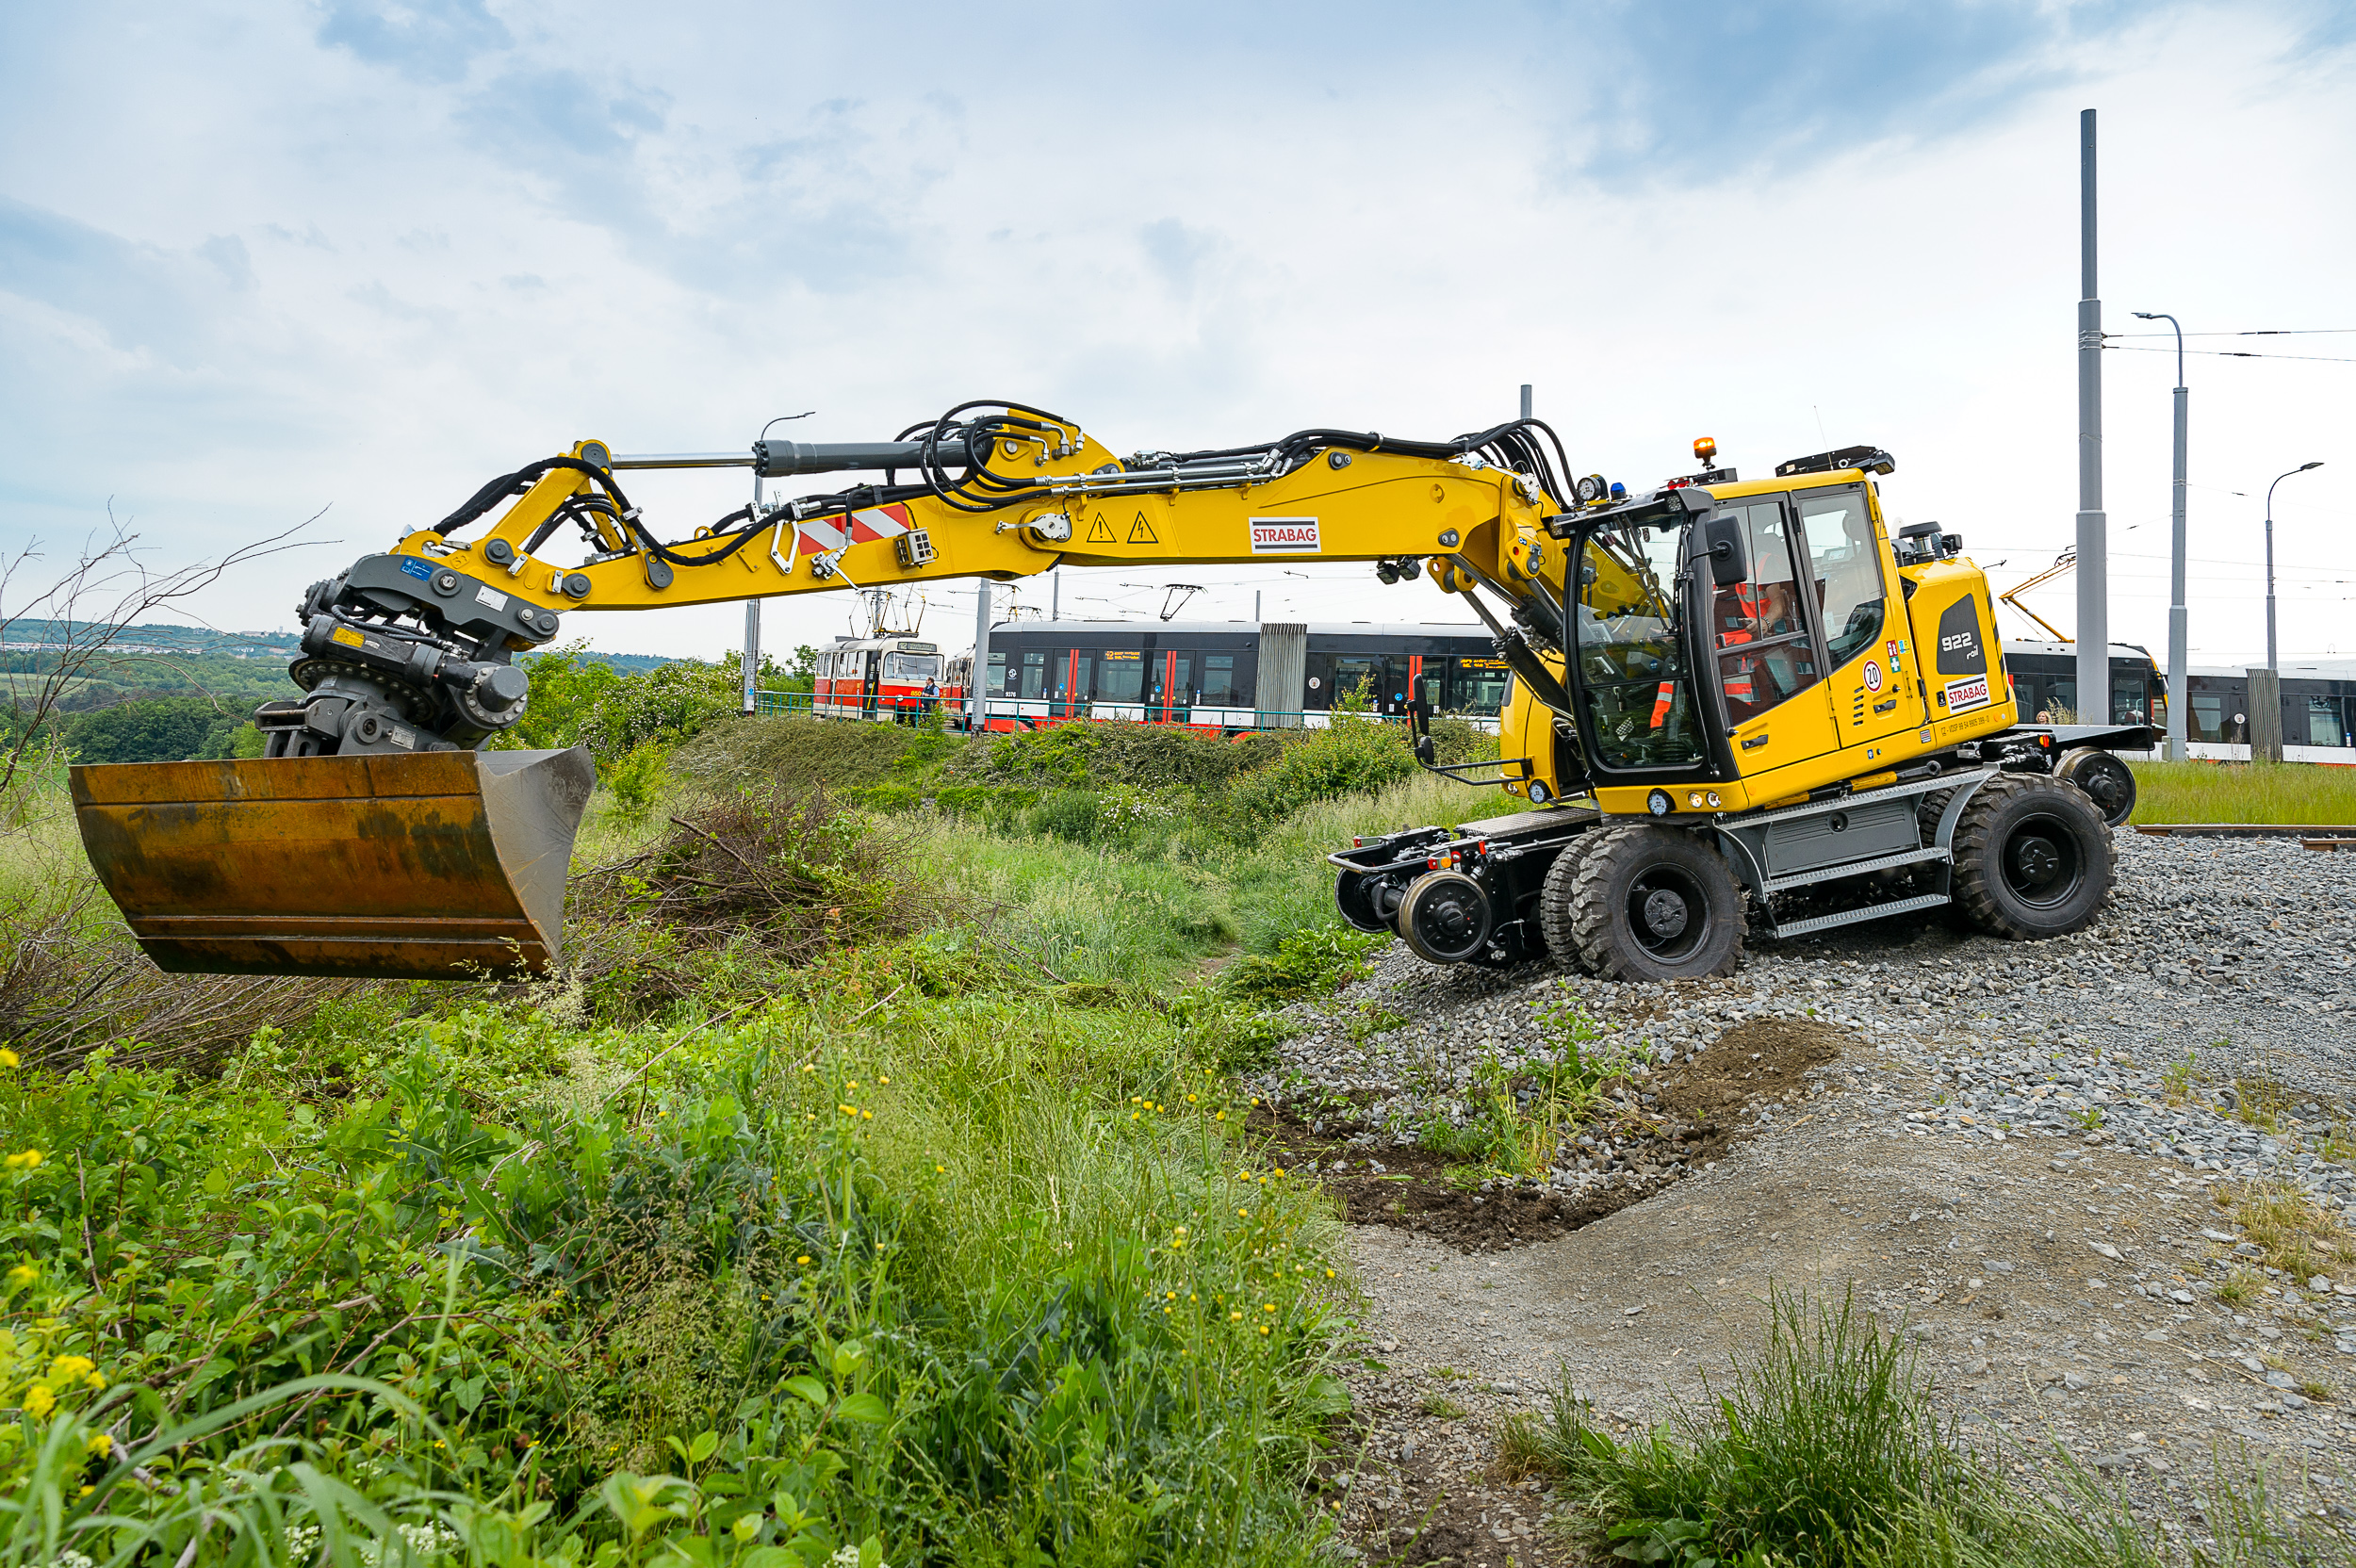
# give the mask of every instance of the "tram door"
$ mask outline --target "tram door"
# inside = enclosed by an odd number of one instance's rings
[[[1378,707],[1383,699],[1382,661],[1374,656],[1357,657],[1336,656],[1333,662],[1331,706],[1336,710],[1351,706],[1363,699],[1369,708]]]
[[[868,650],[859,655],[862,662],[861,710],[863,718],[873,719],[877,715],[882,655],[878,650]]]
[[[1148,717],[1155,721],[1183,724],[1189,721],[1194,655],[1171,650],[1164,652],[1151,666],[1151,684]]]

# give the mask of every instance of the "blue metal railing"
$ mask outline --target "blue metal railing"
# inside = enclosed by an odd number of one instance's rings
[[[1328,710],[1287,710],[1208,706],[1199,711],[1217,712],[1219,718],[1194,717],[1199,710],[1178,707],[1165,711],[1153,704],[1031,699],[1023,707],[1048,709],[1046,712],[1015,712],[1016,699],[997,698],[990,701],[990,720],[1028,727],[1097,720],[1170,724],[1233,732],[1264,728],[1294,729],[1325,727],[1334,715]],[[861,713],[820,711],[814,693],[757,690],[753,712],[760,715],[804,715],[852,722],[920,723],[930,706],[946,706],[948,726],[961,729],[969,725],[968,702],[963,697],[927,698],[913,696],[879,696]],[[1351,716],[1395,725],[1407,725],[1406,716],[1364,712]],[[1492,730],[1497,722],[1494,715],[1460,715]],[[848,702],[829,701],[828,709],[850,708]]]

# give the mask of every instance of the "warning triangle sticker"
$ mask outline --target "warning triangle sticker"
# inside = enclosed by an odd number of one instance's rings
[[[1134,522],[1125,542],[1132,545],[1144,544],[1159,544],[1158,538],[1143,514],[1139,512]]]
[[[1101,511],[1094,518],[1084,542],[1092,543],[1116,543],[1116,537]]]

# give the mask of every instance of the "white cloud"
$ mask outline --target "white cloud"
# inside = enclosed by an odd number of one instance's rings
[[[740,447],[770,416],[816,406],[803,439],[880,438],[970,396],[1028,399],[1082,419],[1119,449],[1230,444],[1318,424],[1446,436],[1505,416],[1526,380],[1579,466],[1644,484],[1683,467],[1690,437],[1708,433],[1747,472],[1820,446],[1872,439],[1898,454],[1897,509],[1958,530],[2008,583],[2068,544],[2074,500],[2075,110],[2102,109],[2106,319],[2173,308],[2191,329],[2332,326],[2356,228],[2340,190],[2356,132],[2348,42],[2313,8],[1756,7],[1715,27],[1720,8],[1491,8],[1439,34],[1427,12],[1209,9],[1110,18],[1087,10],[633,9],[340,0],[313,13],[78,9],[10,24],[1,58],[0,423],[0,541],[77,532],[108,498],[194,553],[328,505],[346,555],[441,515],[486,478],[591,434],[630,450]],[[2194,360],[2195,647],[2219,658],[2259,646],[2254,498],[2273,474],[2314,456],[2337,461],[2282,491],[2284,647],[2356,653],[2341,557],[2351,365]],[[2164,642],[2169,361],[2106,355],[2116,635]],[[1462,617],[1428,588],[1379,588],[1363,567],[1186,571],[1222,585],[1188,612],[1246,615],[1256,586],[1272,615]],[[739,611],[574,618],[606,646],[709,654],[736,641]],[[217,624],[281,624],[319,562],[261,568],[203,607]],[[741,502],[739,481],[641,478],[633,496],[679,532]],[[768,612],[773,645],[829,635],[846,607],[802,600]],[[1132,570],[1064,584],[1065,595],[1158,604]],[[927,629],[967,624],[945,589]],[[2356,359],[2356,336],[2303,341]]]

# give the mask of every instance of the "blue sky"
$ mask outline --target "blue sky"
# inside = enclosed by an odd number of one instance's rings
[[[2193,330],[2353,327],[2356,34],[2347,5],[1668,4],[1130,8],[570,7],[473,1],[8,8],[0,39],[0,546],[68,545],[115,507],[173,561],[318,514],[318,549],[249,571],[199,606],[220,626],[283,626],[303,582],[446,512],[486,477],[594,433],[626,450],[739,448],[773,415],[815,408],[807,439],[877,438],[967,397],[1023,398],[1075,416],[1121,449],[1231,443],[1318,424],[1448,435],[1506,415],[1525,380],[1584,468],[1644,483],[1682,468],[1696,433],[1750,471],[1819,447],[1870,439],[1897,452],[1896,510],[1960,531],[2003,583],[2037,570],[2071,532],[2076,111],[2102,110],[2106,320],[2169,308]],[[2266,481],[2311,457],[2332,466],[2282,488],[2284,647],[2356,655],[2356,568],[2345,565],[2356,364],[2194,359],[2194,645],[2221,662],[2262,645],[2254,539]],[[2164,642],[2169,361],[2107,355],[2115,634]],[[1428,588],[1378,589],[1362,567],[1215,572],[1204,613],[1398,618],[1455,613]],[[707,655],[735,640],[735,611],[573,618],[604,646]],[[740,502],[738,482],[704,476],[632,486],[657,521],[683,531]],[[1072,573],[1066,610],[1148,612],[1160,593]],[[824,640],[845,607],[804,599],[769,612],[770,643]],[[971,598],[936,592],[926,629],[963,637]],[[2356,360],[2356,335],[2264,346]],[[2067,588],[2038,599],[2067,624]]]

